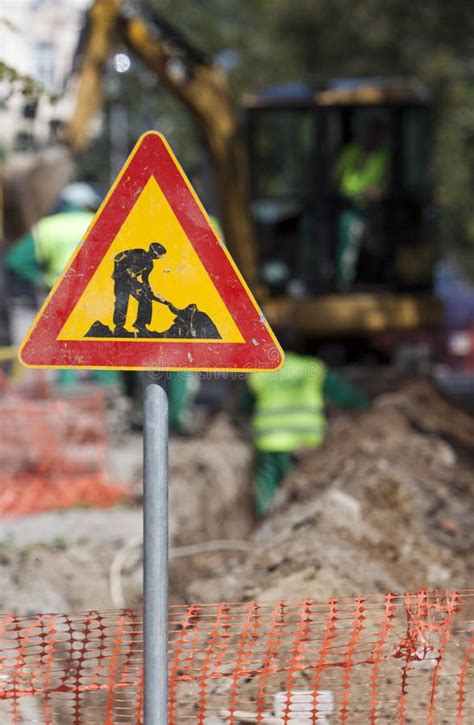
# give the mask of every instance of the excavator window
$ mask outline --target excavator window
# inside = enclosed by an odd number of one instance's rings
[[[288,198],[303,197],[307,195],[312,182],[312,173],[315,142],[314,113],[304,110],[270,110],[259,113],[256,118],[253,138],[254,170],[258,170],[254,177],[255,195],[259,198]]]
[[[252,209],[257,226],[262,275],[264,281],[276,294],[304,295],[351,290],[396,289],[414,284],[413,274],[409,283],[398,257],[409,258],[423,242],[424,207],[428,201],[429,117],[426,107],[405,104],[356,105],[343,104],[334,106],[270,107],[254,109],[250,114],[248,127],[252,178]],[[341,159],[345,156],[347,172],[341,183]],[[428,286],[430,282],[420,278],[415,285]],[[366,162],[375,149],[373,161]]]
[[[261,245],[259,250],[263,280],[273,288],[284,289],[295,277],[295,270],[302,262],[300,238],[302,231],[301,226],[307,209],[312,207],[314,201],[315,173],[314,163],[317,140],[316,117],[313,109],[296,109],[265,109],[252,114],[250,128],[251,181],[252,185],[252,208]]]
[[[427,114],[419,109],[406,109],[402,116],[401,130],[402,134],[401,144],[402,162],[402,188],[408,195],[421,201],[426,198],[429,193],[430,179],[429,150],[429,131]]]

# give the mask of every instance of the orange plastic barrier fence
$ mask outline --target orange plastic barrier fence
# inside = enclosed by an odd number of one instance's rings
[[[0,516],[11,516],[28,514],[48,509],[61,508],[78,504],[104,506],[116,503],[124,492],[120,487],[110,485],[107,480],[106,465],[107,440],[105,410],[103,398],[99,393],[85,396],[56,399],[28,399],[17,397],[5,398],[0,405]]]
[[[174,606],[170,608],[170,650],[169,691],[170,725],[209,725],[255,723],[279,725],[409,723],[469,724],[474,722],[474,590],[421,592],[410,594],[288,602]],[[91,612],[75,615],[0,616],[0,723],[20,723],[109,725],[142,722],[142,617],[139,611]]]

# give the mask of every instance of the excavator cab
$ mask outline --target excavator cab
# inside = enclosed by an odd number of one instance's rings
[[[262,280],[274,296],[306,297],[330,293],[429,292],[431,284],[434,249],[429,221],[432,216],[430,177],[430,99],[426,88],[418,81],[372,80],[338,80],[315,87],[303,83],[269,87],[246,99],[247,133],[251,171],[252,210],[259,242],[259,265]],[[376,126],[386,163],[384,189],[376,198],[368,201],[345,196],[338,182],[338,167],[347,148],[361,143],[368,129]],[[352,219],[357,238],[349,251],[343,249],[343,228]],[[341,274],[342,253],[349,254],[350,274]]]

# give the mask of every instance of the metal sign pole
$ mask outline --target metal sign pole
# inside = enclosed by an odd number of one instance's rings
[[[144,373],[144,481],[143,504],[144,538],[144,705],[144,725],[168,725],[168,719],[168,401],[164,389],[155,381],[150,373]]]

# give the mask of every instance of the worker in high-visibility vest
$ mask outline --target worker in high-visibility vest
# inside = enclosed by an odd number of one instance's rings
[[[290,472],[294,464],[294,454],[300,449],[317,447],[322,443],[326,430],[324,407],[325,397],[338,404],[355,409],[363,409],[367,404],[367,399],[345,381],[331,372],[321,360],[288,352],[283,367],[273,373],[251,373],[248,377],[248,386],[253,398],[253,414],[251,420],[256,456],[254,480],[256,514],[260,516],[267,512],[283,478]]]
[[[361,141],[352,143],[345,147],[334,169],[334,179],[341,197],[348,202],[348,207],[342,211],[339,218],[338,243],[336,259],[336,278],[343,285],[349,284],[355,279],[358,258],[363,237],[367,230],[367,212],[382,201],[387,192],[389,175],[389,153],[384,143],[385,126],[380,119],[374,118],[364,127]]]
[[[94,216],[94,212],[100,204],[100,198],[90,185],[80,182],[75,182],[65,187],[60,194],[55,213],[42,218],[29,231],[13,244],[6,256],[6,265],[9,272],[19,279],[30,283],[35,287],[52,288],[64,270],[70,258],[83,237]]]
[[[60,277],[73,253],[83,238],[100,204],[100,197],[89,184],[82,182],[75,182],[64,187],[59,196],[55,212],[41,219],[33,225],[32,229],[15,242],[6,255],[6,268],[11,275],[21,281],[28,283],[35,289],[45,293],[51,289]],[[116,371],[94,371],[90,374],[97,382],[116,385],[119,377]],[[62,385],[76,384],[77,374],[74,370],[63,370],[58,373],[58,382]]]

